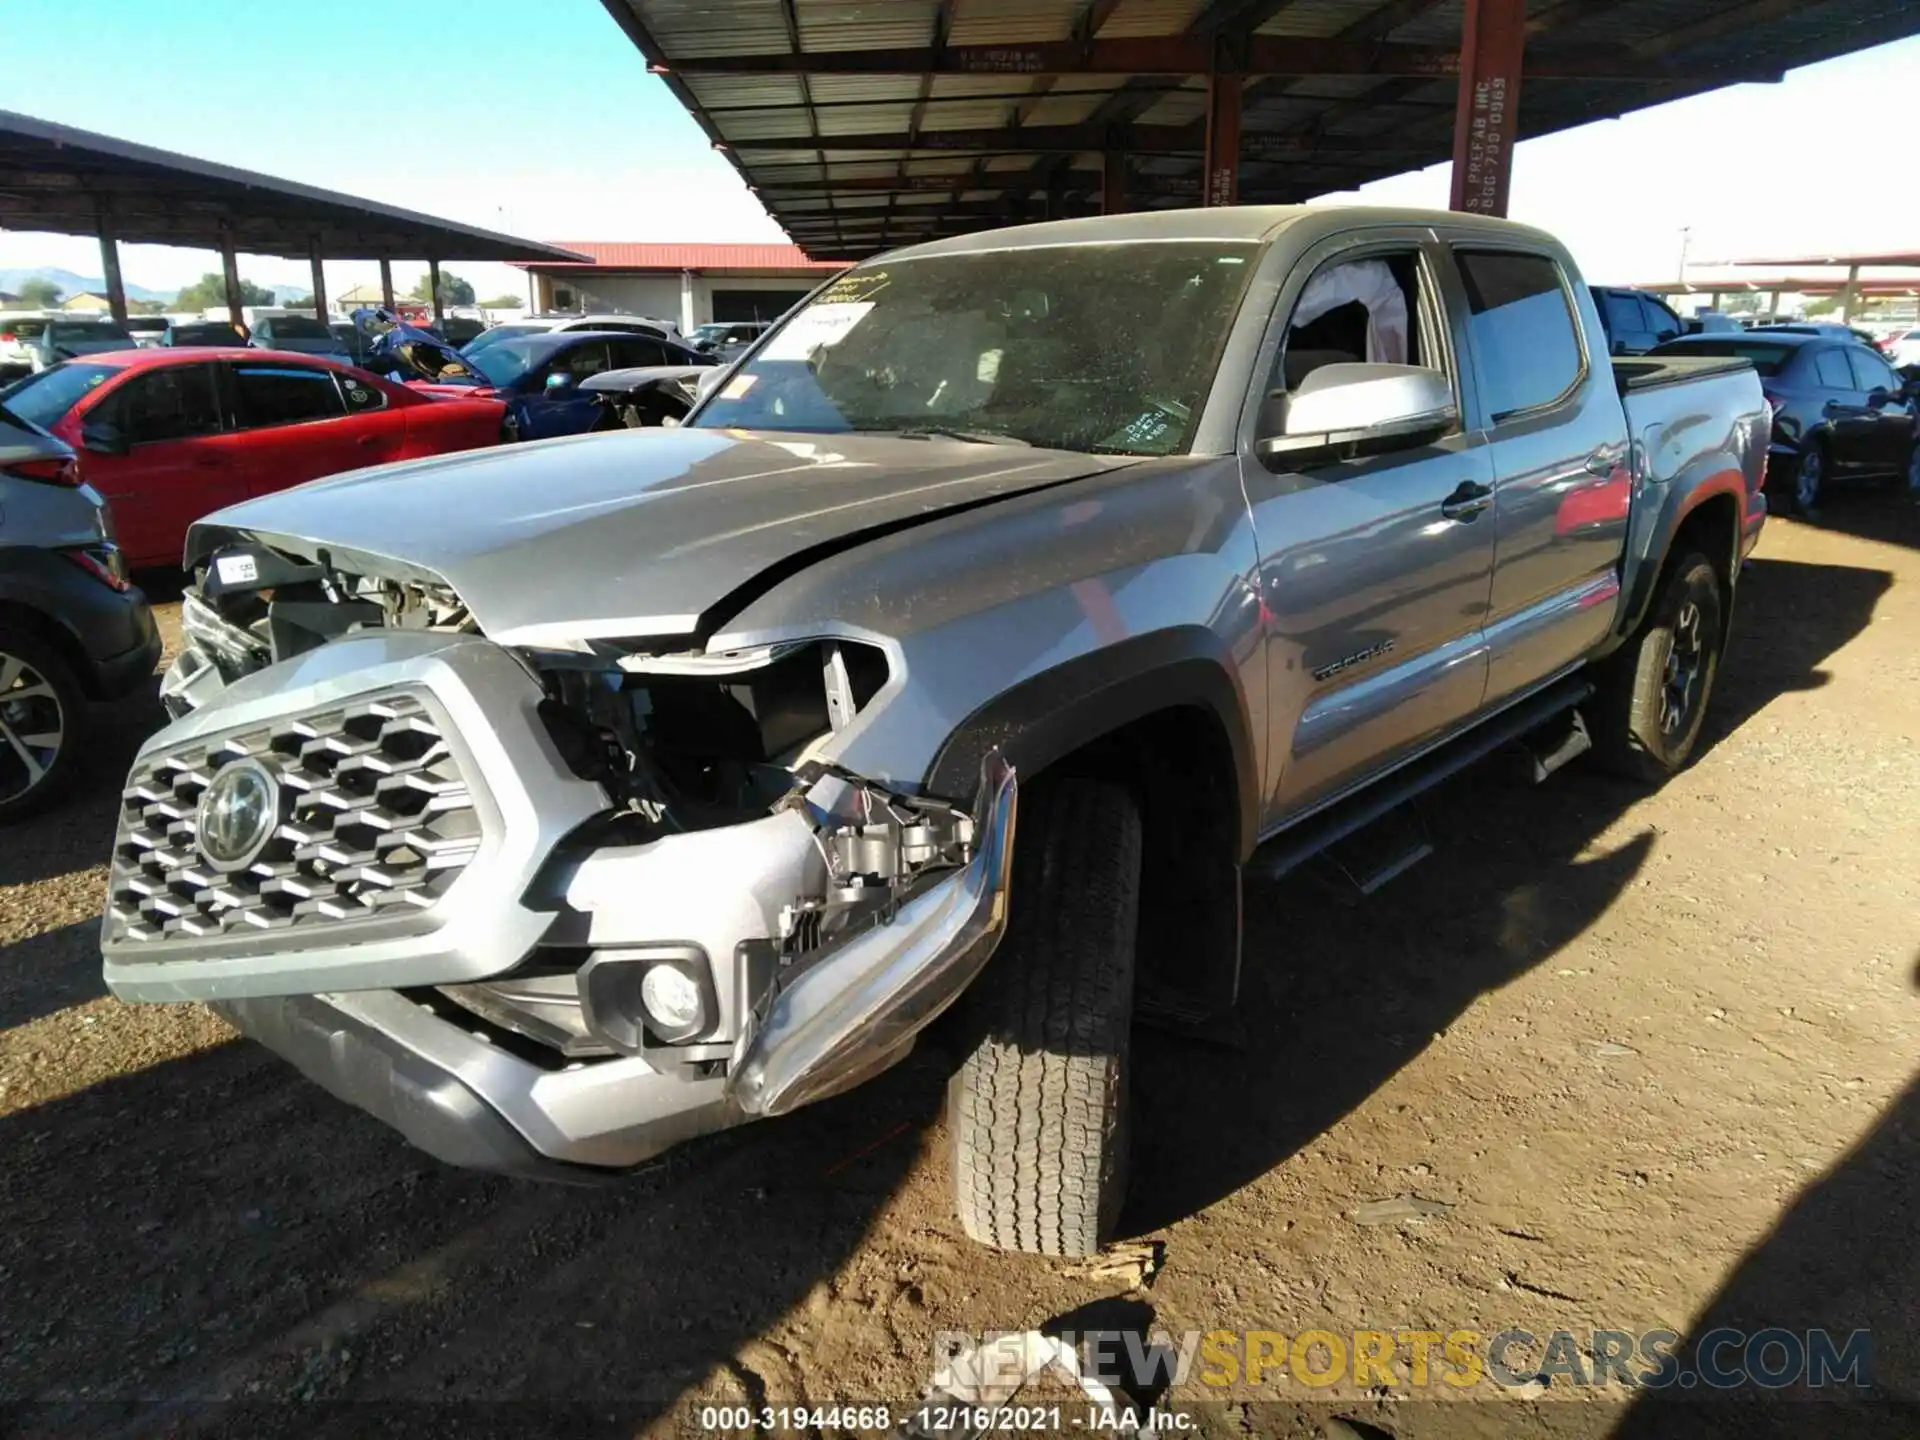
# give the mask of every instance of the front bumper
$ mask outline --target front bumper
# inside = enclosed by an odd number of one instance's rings
[[[145,746],[123,808],[103,940],[107,985],[124,1000],[204,1000],[319,1083],[451,1164],[566,1179],[634,1166],[683,1140],[841,1092],[905,1056],[919,1032],[957,998],[988,960],[1003,931],[1018,786],[998,751],[986,756],[974,811],[954,821],[970,847],[900,887],[897,902],[776,959],[784,909],[827,890],[826,848],[816,830],[863,782],[844,773],[814,780],[828,808],[792,796],[761,817],[624,844],[584,825],[607,807],[604,791],[569,774],[537,717],[539,690],[507,651],[481,639],[392,631],[339,641],[237,681]],[[646,1036],[633,1044],[597,1026],[586,977],[599,965],[645,963],[664,948],[694,957],[709,992],[711,1024],[680,1044]],[[239,754],[302,796],[281,831],[291,851],[261,850],[240,870],[206,878],[193,817],[199,793]],[[383,885],[412,884],[387,857],[387,839],[427,851],[444,839],[379,796],[413,794],[417,784],[480,826],[451,881],[423,895],[423,907],[364,910],[334,881],[380,873]],[[569,1049],[501,1011],[531,976],[577,977],[579,1017],[594,1048]],[[347,771],[383,774],[370,803],[352,799]],[[421,733],[434,741],[419,761],[379,747]],[[300,806],[319,796],[344,813],[329,829]],[[549,992],[540,1003],[558,1015],[571,997]]]
[[[94,658],[90,692],[96,699],[110,700],[129,694],[152,680],[154,671],[162,653],[163,643],[147,601],[137,589],[129,593],[135,598],[128,620],[137,638],[131,646],[120,652]]]
[[[652,1072],[640,1059],[622,1059],[566,1070],[547,1070],[475,1037],[394,991],[345,995],[273,997],[216,1003],[213,1008],[243,1033],[263,1043],[331,1093],[399,1131],[409,1142],[451,1165],[580,1184],[644,1162],[671,1146],[746,1118],[726,1101],[722,1080],[683,1080]]]

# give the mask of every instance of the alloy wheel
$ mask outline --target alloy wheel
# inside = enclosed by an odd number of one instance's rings
[[[1704,666],[1705,647],[1699,606],[1690,599],[1682,605],[1675,620],[1661,688],[1659,724],[1664,734],[1673,735],[1683,731],[1696,700],[1699,682]]]
[[[65,740],[68,721],[57,693],[46,677],[17,657],[0,650],[0,802],[13,802],[39,786],[53,769]]]
[[[1794,495],[1796,509],[1803,513],[1813,510],[1817,506],[1824,477],[1824,452],[1816,445],[1811,445],[1801,455],[1795,476]]]

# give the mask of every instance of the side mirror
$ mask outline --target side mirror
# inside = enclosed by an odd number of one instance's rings
[[[695,385],[694,404],[703,401],[719,386],[721,381],[728,372],[724,367],[715,366],[702,371]]]
[[[1311,371],[1293,393],[1277,392],[1270,396],[1262,415],[1279,422],[1279,434],[1261,434],[1255,449],[1261,459],[1299,460],[1350,447],[1403,443],[1443,433],[1457,422],[1458,412],[1450,383],[1443,372],[1419,366],[1379,363],[1333,363]]]
[[[1866,403],[1868,408],[1877,409],[1882,408],[1888,404],[1893,397],[1890,391],[1884,387],[1876,387],[1866,395]]]
[[[113,456],[122,456],[129,453],[130,447],[121,429],[112,422],[105,420],[89,420],[83,424],[81,438],[83,448],[91,452]]]

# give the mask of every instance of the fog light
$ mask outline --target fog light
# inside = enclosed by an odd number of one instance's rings
[[[621,1053],[631,1055],[649,1054],[681,1045],[713,1030],[721,1014],[708,961],[702,948],[688,944],[597,950],[578,971],[577,982],[587,1032]]]
[[[691,977],[671,964],[657,964],[648,968],[641,981],[640,995],[650,1028],[663,1039],[674,1040],[685,1038],[698,1032],[704,1021],[704,1006],[701,986]]]

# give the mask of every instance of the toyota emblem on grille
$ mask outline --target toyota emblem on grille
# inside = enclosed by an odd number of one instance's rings
[[[280,817],[280,787],[272,772],[258,760],[249,758],[230,763],[216,773],[200,801],[197,813],[197,841],[200,852],[211,865],[222,871],[237,871],[252,863],[266,847],[278,828]]]

